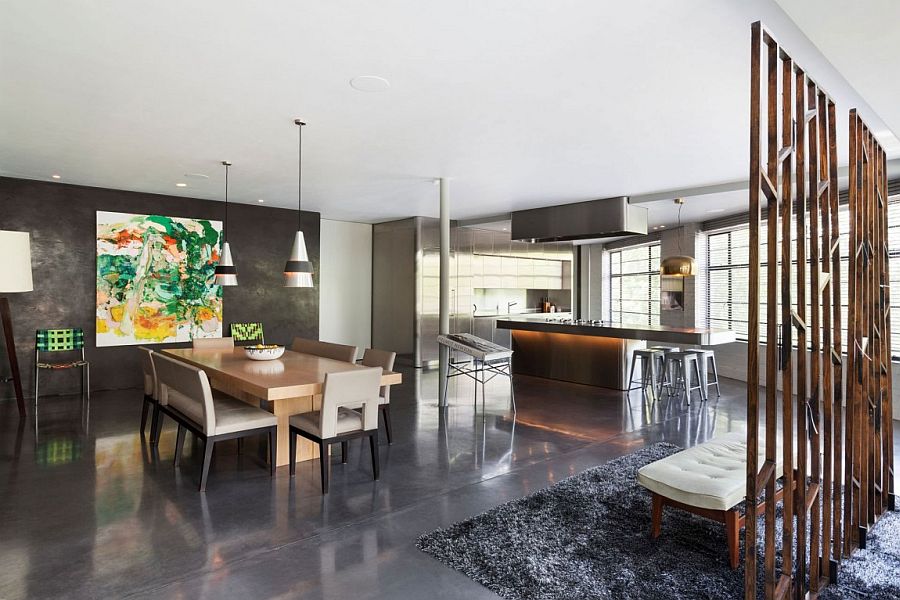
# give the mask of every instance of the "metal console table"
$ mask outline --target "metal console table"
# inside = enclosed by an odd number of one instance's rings
[[[478,383],[482,388],[482,405],[484,409],[485,395],[485,384],[498,376],[509,377],[511,404],[514,415],[516,410],[512,377],[512,350],[471,334],[448,334],[438,336],[437,340],[440,345],[447,346],[449,350],[447,355],[449,363],[446,370],[447,376],[442,383],[440,406],[446,406],[448,385],[451,378],[461,376],[469,377],[475,381],[475,404],[477,408]],[[471,357],[471,361],[454,361],[453,356],[456,351]]]

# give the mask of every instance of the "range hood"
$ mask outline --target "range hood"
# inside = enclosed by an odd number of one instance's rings
[[[513,240],[537,242],[572,241],[647,234],[647,208],[630,205],[628,197],[617,197],[511,212],[511,236]]]

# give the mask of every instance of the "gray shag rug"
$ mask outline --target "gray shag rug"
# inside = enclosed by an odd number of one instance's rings
[[[675,509],[665,508],[661,537],[650,540],[650,494],[636,482],[638,468],[682,450],[678,446],[660,442],[566,479],[546,489],[499,506],[483,514],[421,536],[416,543],[420,549],[509,600],[666,599],[714,599],[743,598],[744,569],[731,570],[728,565],[724,525]],[[838,586],[831,586],[822,597],[828,599],[861,597],[872,598],[900,598],[900,514],[888,513],[870,535],[869,554],[879,553],[876,561],[854,557],[844,562]],[[759,519],[759,536],[763,535],[763,519]],[[779,526],[775,539],[781,538]]]

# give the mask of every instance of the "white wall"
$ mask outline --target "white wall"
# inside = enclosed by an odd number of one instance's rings
[[[359,346],[359,358],[364,349],[371,345],[372,286],[372,225],[322,219],[320,226],[320,309],[319,316],[320,340]]]

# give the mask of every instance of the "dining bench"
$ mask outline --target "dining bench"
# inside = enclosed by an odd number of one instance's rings
[[[655,539],[661,534],[663,509],[667,506],[680,509],[725,524],[730,567],[735,570],[738,566],[741,528],[745,525],[745,517],[739,509],[741,504],[746,498],[746,483],[747,479],[746,460],[747,453],[746,432],[739,431],[725,434],[642,467],[637,474],[638,483],[652,493],[651,537]],[[776,479],[782,474],[782,465],[780,461],[776,464]],[[762,467],[765,457],[761,455],[758,467]],[[780,500],[782,492],[780,488],[776,493],[776,498]]]

